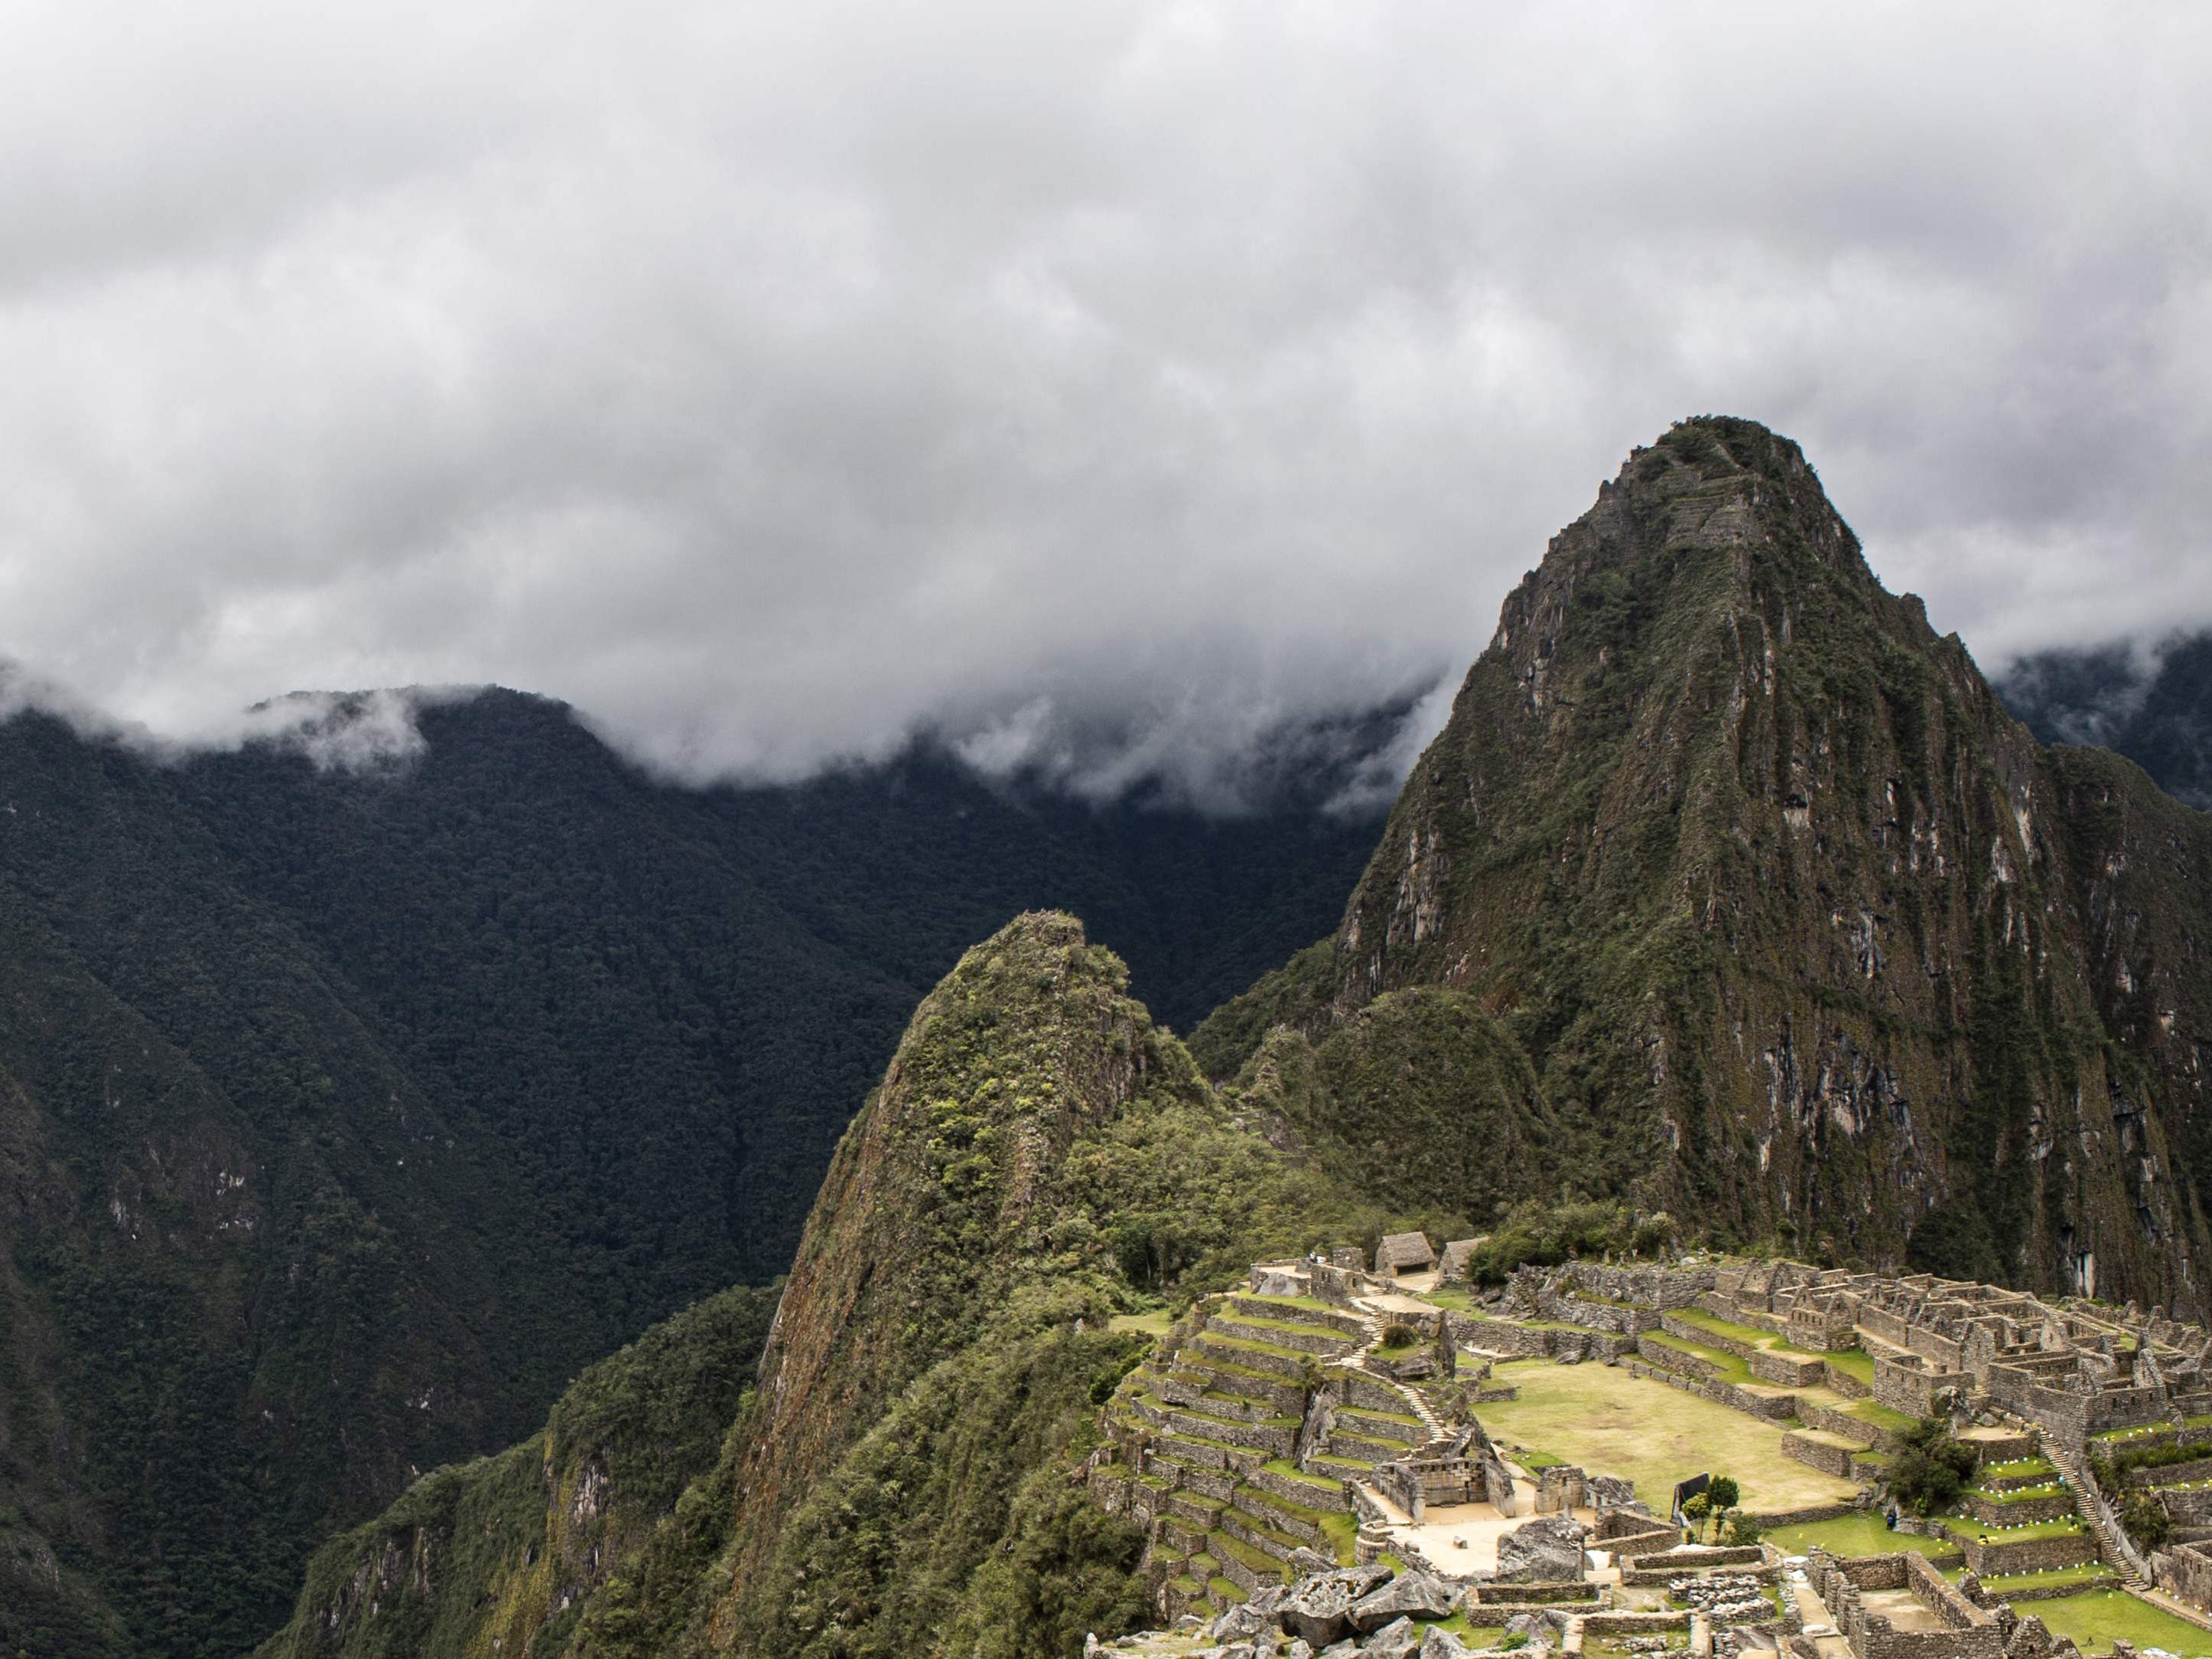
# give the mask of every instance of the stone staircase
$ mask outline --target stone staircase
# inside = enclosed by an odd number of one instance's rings
[[[2150,1589],[2141,1556],[2125,1537],[2110,1504],[2095,1484],[2081,1459],[2054,1437],[2045,1437],[2041,1453],[2058,1469],[2074,1498],[2075,1511],[2097,1539],[2100,1554],[2130,1591],[2140,1594]]]

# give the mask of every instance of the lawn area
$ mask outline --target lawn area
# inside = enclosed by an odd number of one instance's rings
[[[1888,1529],[1879,1512],[1865,1511],[1831,1520],[1776,1528],[1763,1536],[1786,1554],[1801,1554],[1816,1544],[1840,1559],[1910,1551],[1929,1556],[1959,1556],[1958,1547],[1949,1540],[1921,1536]]]
[[[1484,1404],[1479,1415],[1492,1437],[1589,1471],[1628,1477],[1644,1502],[1663,1510],[1674,1482],[1700,1472],[1731,1474],[1741,1486],[1744,1509],[1756,1514],[1850,1500],[1859,1488],[1782,1455],[1781,1428],[1614,1367],[1593,1364],[1564,1366],[1540,1363],[1512,1366],[1510,1380],[1519,1387],[1519,1399]]]
[[[1853,1377],[1870,1389],[1873,1384],[1875,1366],[1872,1356],[1862,1350],[1850,1349],[1827,1352],[1819,1356],[1839,1370]]]
[[[2189,1659],[2204,1659],[2212,1654],[2212,1632],[2204,1632],[2122,1591],[2112,1590],[2021,1604],[2017,1611],[2039,1616],[2054,1634],[2070,1638],[2083,1652],[2109,1653],[2113,1638],[2123,1638],[2140,1648],[2156,1646]]]
[[[1138,1332],[1154,1336],[1164,1335],[1172,1324],[1172,1316],[1166,1310],[1160,1310],[1144,1313],[1112,1315],[1108,1327],[1111,1332]]]

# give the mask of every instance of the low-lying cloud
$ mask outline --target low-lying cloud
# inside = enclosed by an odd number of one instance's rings
[[[111,716],[178,741],[238,740],[242,710],[289,689],[498,681],[567,697],[634,755],[678,775],[786,777],[939,730],[986,766],[1053,769],[1091,791],[1170,775],[1199,797],[1249,735],[1447,687],[1490,633],[1498,599],[1633,445],[1705,410],[1758,416],[1803,441],[1880,571],[1994,663],[2021,649],[2211,622],[2212,218],[2200,172],[2212,145],[2212,19],[2187,8],[1615,6],[890,3],[225,7],[16,7],[0,80],[0,649]]]

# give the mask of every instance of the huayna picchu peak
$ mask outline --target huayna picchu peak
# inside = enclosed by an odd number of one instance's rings
[[[1217,1076],[1255,1060],[1248,1084],[1279,1096],[1283,1078],[1358,1079],[1409,997],[1455,999],[1454,1055],[1483,1054],[1455,1100],[1452,1077],[1386,1088],[1293,1089],[1286,1114],[1300,1124],[1343,1127],[1356,1165],[1401,1163],[1401,1147],[1461,1167],[1515,1139],[1525,1150],[1492,1192],[1439,1194],[1468,1209],[1566,1188],[1629,1194],[1746,1238],[1777,1238],[1828,1256],[2203,1309],[2208,1123],[2203,1045],[2212,1026],[2204,957],[2212,821],[2160,794],[2135,767],[2100,750],[2042,748],[2002,708],[1958,640],[1935,635],[1917,599],[1883,590],[1796,446],[1747,421],[1698,419],[1637,453],[1505,601],[1497,631],[1406,787],[1335,938],[1217,1014],[1193,1044]],[[1391,1096],[1431,1103],[1395,1119]]]
[[[2171,1434],[2176,1459],[2212,1434],[2207,1312],[2212,822],[2110,752],[2039,744],[1914,597],[1886,592],[1798,446],[1747,420],[1694,418],[1637,452],[1515,589],[1324,936],[1178,1036],[1152,1018],[1093,918],[1006,902],[915,1006],[872,1091],[854,1085],[786,1275],[701,1300],[581,1373],[529,1439],[416,1480],[380,1517],[329,1536],[259,1659],[820,1659],[1064,1656],[1133,1632],[1132,1652],[1437,1656],[1560,1643],[1583,1652],[1852,1652],[1938,1625],[1987,1659],[2046,1659],[2065,1649],[1979,1580],[2021,1571],[2050,1595],[2112,1595],[2212,1576],[2179,1553],[2212,1522],[2130,1436]],[[927,939],[884,945],[878,982],[830,1004],[824,955],[866,959],[878,872],[800,892],[747,850],[799,857],[858,807],[835,780],[771,808],[726,798],[671,821],[610,774],[586,793],[629,803],[603,832],[533,841],[545,866],[654,899],[596,955],[516,895],[447,925],[420,893],[380,921],[308,846],[246,882],[240,848],[333,817],[359,848],[411,823],[404,787],[295,778],[224,810],[217,777],[185,771],[201,813],[176,844],[251,937],[295,939],[328,988],[331,1070],[354,1048],[436,1085],[394,1121],[471,1137],[511,1233],[535,1192],[562,1196],[566,1247],[512,1282],[544,1289],[577,1262],[605,1270],[594,1308],[638,1279],[682,1284],[698,1215],[647,1236],[606,1183],[696,1192],[696,1114],[674,1058],[619,1149],[611,1118],[538,1124],[510,1170],[466,1080],[520,1118],[544,1055],[489,1044],[539,961],[623,986],[669,1054],[811,1101],[865,1051],[845,1030],[930,957]],[[724,1038],[705,1022],[719,934],[682,902],[698,848],[744,877],[737,911],[790,971]],[[424,1199],[371,1214],[458,1337],[497,1273],[488,1237]],[[445,882],[480,817],[468,797],[404,834]],[[413,963],[466,966],[483,1017],[441,1018]],[[336,1193],[355,1177],[337,1127],[291,1155]],[[776,1158],[775,1103],[730,1131],[750,1171]],[[590,1077],[617,1075],[624,1036],[610,1025],[577,1054]],[[117,1581],[84,1547],[57,1581],[75,1596]],[[879,803],[831,851],[905,836]],[[71,1656],[129,1650],[94,1608]],[[1092,889],[1130,916],[1136,859]],[[1926,1550],[1863,1547],[1926,1516]],[[601,1182],[559,1163],[564,1133],[591,1149]],[[42,866],[43,934],[72,939]],[[400,1297],[356,1251],[343,1282]],[[913,787],[969,804],[968,784],[917,774]],[[1031,890],[995,868],[969,896]],[[301,1391],[327,1334],[283,1373]],[[642,860],[621,826],[664,824]],[[528,960],[489,949],[526,922]],[[142,806],[173,786],[128,775]],[[37,1300],[0,1279],[0,1312]]]

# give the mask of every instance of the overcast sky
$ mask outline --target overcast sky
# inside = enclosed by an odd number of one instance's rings
[[[1465,667],[1508,588],[1636,444],[1706,410],[1759,417],[1802,441],[1888,585],[1915,591],[1993,667],[2016,648],[2212,623],[2212,8],[2194,6],[1352,3],[713,3],[0,4],[0,653],[113,714],[185,738],[221,732],[245,703],[292,689],[495,681],[567,697],[632,752],[688,775],[789,775],[936,724],[1000,760],[1061,742],[1073,724],[1133,726],[1170,769],[1278,720],[1413,691]]]

